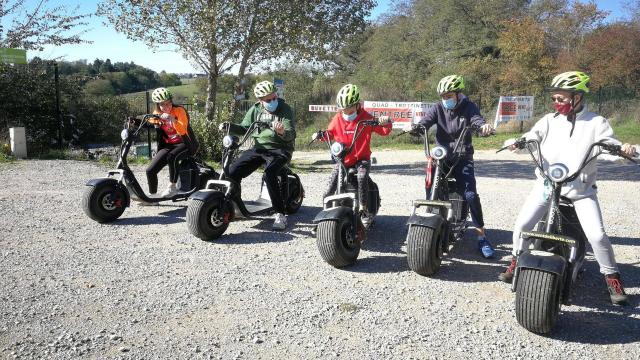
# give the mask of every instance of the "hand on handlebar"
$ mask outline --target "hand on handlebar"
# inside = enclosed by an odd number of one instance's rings
[[[485,124],[480,127],[480,135],[483,136],[488,136],[493,135],[495,134],[495,130],[492,125],[488,124]]]
[[[378,119],[379,124],[382,125],[392,124],[393,123],[392,119],[388,116],[384,115],[385,116],[380,116]]]
[[[635,147],[635,146],[632,145],[628,143],[626,143],[622,145],[620,149],[621,153],[629,157],[637,157],[638,155],[638,153]]]
[[[283,136],[285,131],[282,121],[276,120],[274,120],[271,124],[271,128],[272,128],[274,132],[280,136]]]
[[[218,130],[220,131],[224,131],[229,128],[230,123],[228,122],[223,122],[218,125]]]

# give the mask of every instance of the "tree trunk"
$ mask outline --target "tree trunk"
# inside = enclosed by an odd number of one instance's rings
[[[205,109],[207,118],[210,121],[216,121],[216,99],[217,89],[218,69],[215,62],[216,60],[214,56],[210,61],[210,69],[207,74],[208,75],[207,82],[207,96]]]

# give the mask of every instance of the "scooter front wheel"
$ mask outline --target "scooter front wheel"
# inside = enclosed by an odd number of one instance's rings
[[[438,271],[441,265],[442,251],[442,234],[444,231],[444,224],[435,229],[426,226],[414,225],[410,225],[407,235],[407,259],[410,269],[419,274],[425,276],[432,275]]]
[[[126,200],[125,190],[115,183],[110,182],[92,186],[88,186],[83,195],[82,203],[85,214],[92,219],[100,223],[105,223],[113,221],[119,218],[125,210]]]
[[[516,288],[516,315],[518,323],[526,329],[532,332],[542,334],[549,333],[555,325],[560,307],[560,282],[559,275],[552,273],[535,269],[523,268],[519,270]]]
[[[219,199],[208,199],[204,201],[197,199],[190,199],[188,205],[186,219],[189,231],[195,236],[203,240],[208,241],[214,240],[218,238],[226,231],[232,214],[228,206]]]
[[[347,266],[352,264],[356,261],[360,251],[360,244],[357,239],[357,234],[354,233],[352,224],[351,215],[338,220],[326,220],[318,223],[317,234],[317,246],[321,256],[324,261],[337,268]]]

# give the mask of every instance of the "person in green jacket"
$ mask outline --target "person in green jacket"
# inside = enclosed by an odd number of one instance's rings
[[[254,86],[254,93],[258,101],[247,112],[241,124],[224,123],[221,127],[228,125],[230,134],[243,135],[254,122],[264,123],[253,133],[254,147],[245,151],[231,164],[229,171],[229,177],[239,184],[243,178],[247,177],[259,167],[265,163],[264,175],[266,184],[275,214],[274,218],[273,229],[282,230],[286,228],[285,204],[279,189],[277,177],[282,168],[289,162],[292,156],[296,136],[293,112],[290,106],[277,96],[275,85],[269,81],[263,81]]]

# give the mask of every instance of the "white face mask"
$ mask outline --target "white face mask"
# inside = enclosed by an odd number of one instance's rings
[[[350,122],[356,119],[357,115],[357,112],[353,112],[352,114],[348,115],[347,115],[344,113],[342,113],[342,116],[344,120]]]

